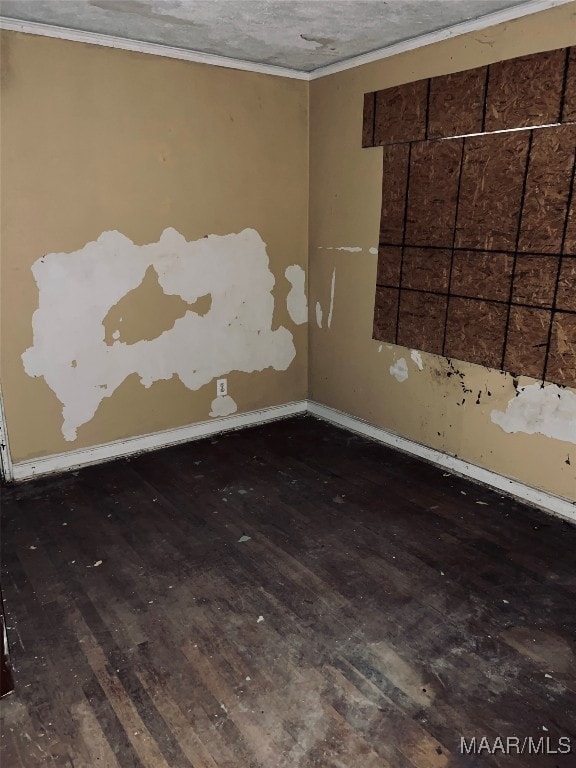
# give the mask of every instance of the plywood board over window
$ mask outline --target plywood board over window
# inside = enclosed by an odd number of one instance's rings
[[[365,95],[362,142],[365,147],[383,146],[381,221],[373,336],[377,339],[567,385],[576,385],[576,222],[574,181],[576,156],[576,48],[568,48],[514,59],[467,71],[398,86]]]

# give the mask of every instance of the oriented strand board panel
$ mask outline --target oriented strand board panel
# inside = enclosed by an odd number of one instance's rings
[[[481,132],[483,128],[483,122],[485,98],[485,90],[488,68],[483,67],[430,79],[430,89],[427,138],[443,138]]]
[[[557,253],[561,251],[573,172],[576,146],[576,125],[562,125],[532,132],[532,137],[525,194],[522,209],[522,220],[518,249],[523,252],[544,253]]]
[[[556,312],[552,324],[552,334],[545,376],[549,380],[568,386],[574,386],[576,366],[576,313]]]
[[[377,287],[375,295],[374,325],[373,332],[373,338],[383,341],[395,342],[397,330],[397,317],[398,311],[399,289],[384,287]]]
[[[398,246],[380,246],[378,254],[377,279],[377,285],[393,287],[399,287],[402,261],[402,247]]]
[[[428,86],[428,79],[397,86],[376,92],[376,107],[374,145],[383,145],[422,140],[426,137],[426,125]]]
[[[528,307],[512,306],[510,310],[510,314],[506,340],[506,348],[503,368],[514,373],[540,378],[543,374],[552,312],[548,310]]]
[[[453,243],[458,196],[458,189],[463,143],[462,138],[448,141],[427,141],[413,144],[410,161],[410,178],[406,227],[406,243],[412,245],[425,245],[447,247],[452,247]]]
[[[556,301],[556,306],[558,309],[576,312],[576,257],[563,257],[560,271]]]
[[[448,309],[444,354],[448,357],[452,357],[490,367],[497,368],[501,367],[508,308],[504,304],[463,298],[451,298]]]
[[[457,247],[506,251],[515,250],[522,197],[529,141],[529,131],[472,137],[465,140],[464,153],[455,243]]]
[[[383,150],[383,168],[382,201],[380,235],[380,243],[402,244],[404,240],[405,215],[409,165],[410,145],[406,144],[386,147]]]
[[[364,97],[363,124],[362,145],[364,147],[370,147],[374,146],[374,133],[375,127],[374,123],[375,113],[375,93],[366,93]]]
[[[574,181],[572,181],[573,187],[571,201],[568,212],[568,216],[563,251],[564,254],[576,256],[576,191],[574,188]]]
[[[523,128],[572,115],[574,49],[563,49],[429,80],[427,130],[423,132],[420,112],[424,98],[423,81],[377,93],[376,103],[399,107],[397,114],[381,112],[377,141],[400,142],[402,126],[405,143],[391,143],[383,147],[383,185],[374,328],[377,339],[535,377],[576,384],[576,366],[570,367],[576,300],[576,222],[574,176],[576,157],[576,124]],[[370,119],[374,124],[373,93],[365,97],[363,142],[370,142]],[[455,137],[453,133],[481,131],[489,126],[495,131]],[[410,127],[405,121],[410,114],[418,118]],[[409,108],[409,94],[416,99]]]
[[[560,49],[504,61],[481,67],[419,81],[365,94],[363,117],[363,146],[375,146],[437,138],[447,138],[479,133],[545,125],[576,122],[576,46],[569,49]]]
[[[568,62],[564,90],[564,102],[563,107],[562,122],[576,122],[576,45],[568,50]]]
[[[507,302],[509,298],[514,260],[511,254],[495,252],[469,251],[455,251],[453,256],[452,275],[450,290],[452,294],[468,297]]]
[[[492,131],[557,123],[560,120],[566,57],[565,49],[556,50],[508,60],[490,65],[486,104],[485,131]]]
[[[447,305],[448,297],[432,294],[403,290],[400,295],[400,304],[397,343],[404,346],[415,348],[436,354],[442,354]]]
[[[513,303],[537,306],[551,307],[553,303],[560,257],[555,255],[533,255],[519,254],[516,259],[512,299]]]
[[[451,261],[451,249],[419,248],[405,247],[402,265],[402,288],[406,288],[421,291],[447,293],[449,288]]]

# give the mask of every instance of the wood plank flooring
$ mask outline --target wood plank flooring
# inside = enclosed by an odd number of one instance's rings
[[[246,430],[3,490],[2,583],[17,692],[2,700],[1,768],[45,766],[135,768],[434,768],[478,766],[560,768],[576,767],[576,528],[405,455],[306,417]],[[518,737],[525,754],[518,755],[506,737]],[[468,750],[476,736],[476,754],[462,752],[462,737]]]

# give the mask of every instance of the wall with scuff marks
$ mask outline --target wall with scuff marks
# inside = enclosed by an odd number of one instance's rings
[[[494,370],[388,344],[372,340],[372,329],[381,202],[382,148],[362,149],[363,93],[421,79],[455,72],[522,55],[576,44],[576,2],[557,8],[310,82],[310,115],[310,398],[416,441],[569,499],[576,499],[576,401],[575,392],[553,386],[542,389],[532,378],[512,376]],[[325,319],[330,311],[331,326]]]
[[[2,296],[1,379],[12,459],[16,462],[301,399],[307,395],[307,343],[306,300],[308,188],[308,85],[302,82],[12,32],[2,32]],[[218,377],[228,378],[228,396],[215,399]]]

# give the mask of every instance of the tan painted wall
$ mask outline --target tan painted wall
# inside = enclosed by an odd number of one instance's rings
[[[313,81],[310,92],[310,398],[427,445],[557,494],[576,500],[576,444],[538,434],[506,433],[490,420],[492,409],[504,410],[515,394],[511,376],[472,364],[455,363],[464,377],[446,375],[450,372],[446,359],[422,353],[423,371],[410,359],[410,350],[371,340],[377,256],[369,251],[378,245],[381,193],[381,148],[361,149],[363,93],[402,83],[462,70],[522,55],[576,44],[576,2],[558,8]],[[388,371],[398,358],[407,359],[409,378],[401,384]],[[335,268],[335,286],[332,326],[327,328],[331,281]],[[319,300],[324,314],[323,329],[316,325],[314,307]],[[341,247],[360,247],[362,252],[327,250]],[[464,395],[461,382],[473,392]],[[521,378],[520,385],[533,383]],[[475,404],[480,391],[480,405]]]
[[[111,397],[104,399],[92,420],[78,429],[78,439],[69,443],[62,438],[62,406],[43,378],[32,378],[24,372],[21,355],[32,343],[32,315],[38,304],[38,292],[30,266],[44,254],[76,251],[108,230],[118,230],[137,244],[155,243],[165,228],[174,226],[189,242],[210,234],[225,235],[253,227],[265,242],[275,280],[274,327],[285,325],[293,335],[298,355],[286,371],[265,370],[259,373],[229,373],[228,386],[241,412],[304,398],[307,390],[307,326],[292,323],[285,307],[290,284],[283,275],[287,265],[307,263],[308,167],[308,83],[4,31],[2,35],[2,384],[12,459],[18,461],[207,420],[215,390],[214,381],[193,392],[175,378],[143,388],[137,375],[129,376]],[[147,280],[140,297],[148,296],[144,304],[134,305],[126,333],[134,340],[163,330],[163,324],[150,323],[149,313],[165,312],[168,326],[183,312],[178,302],[160,301],[153,281]]]

